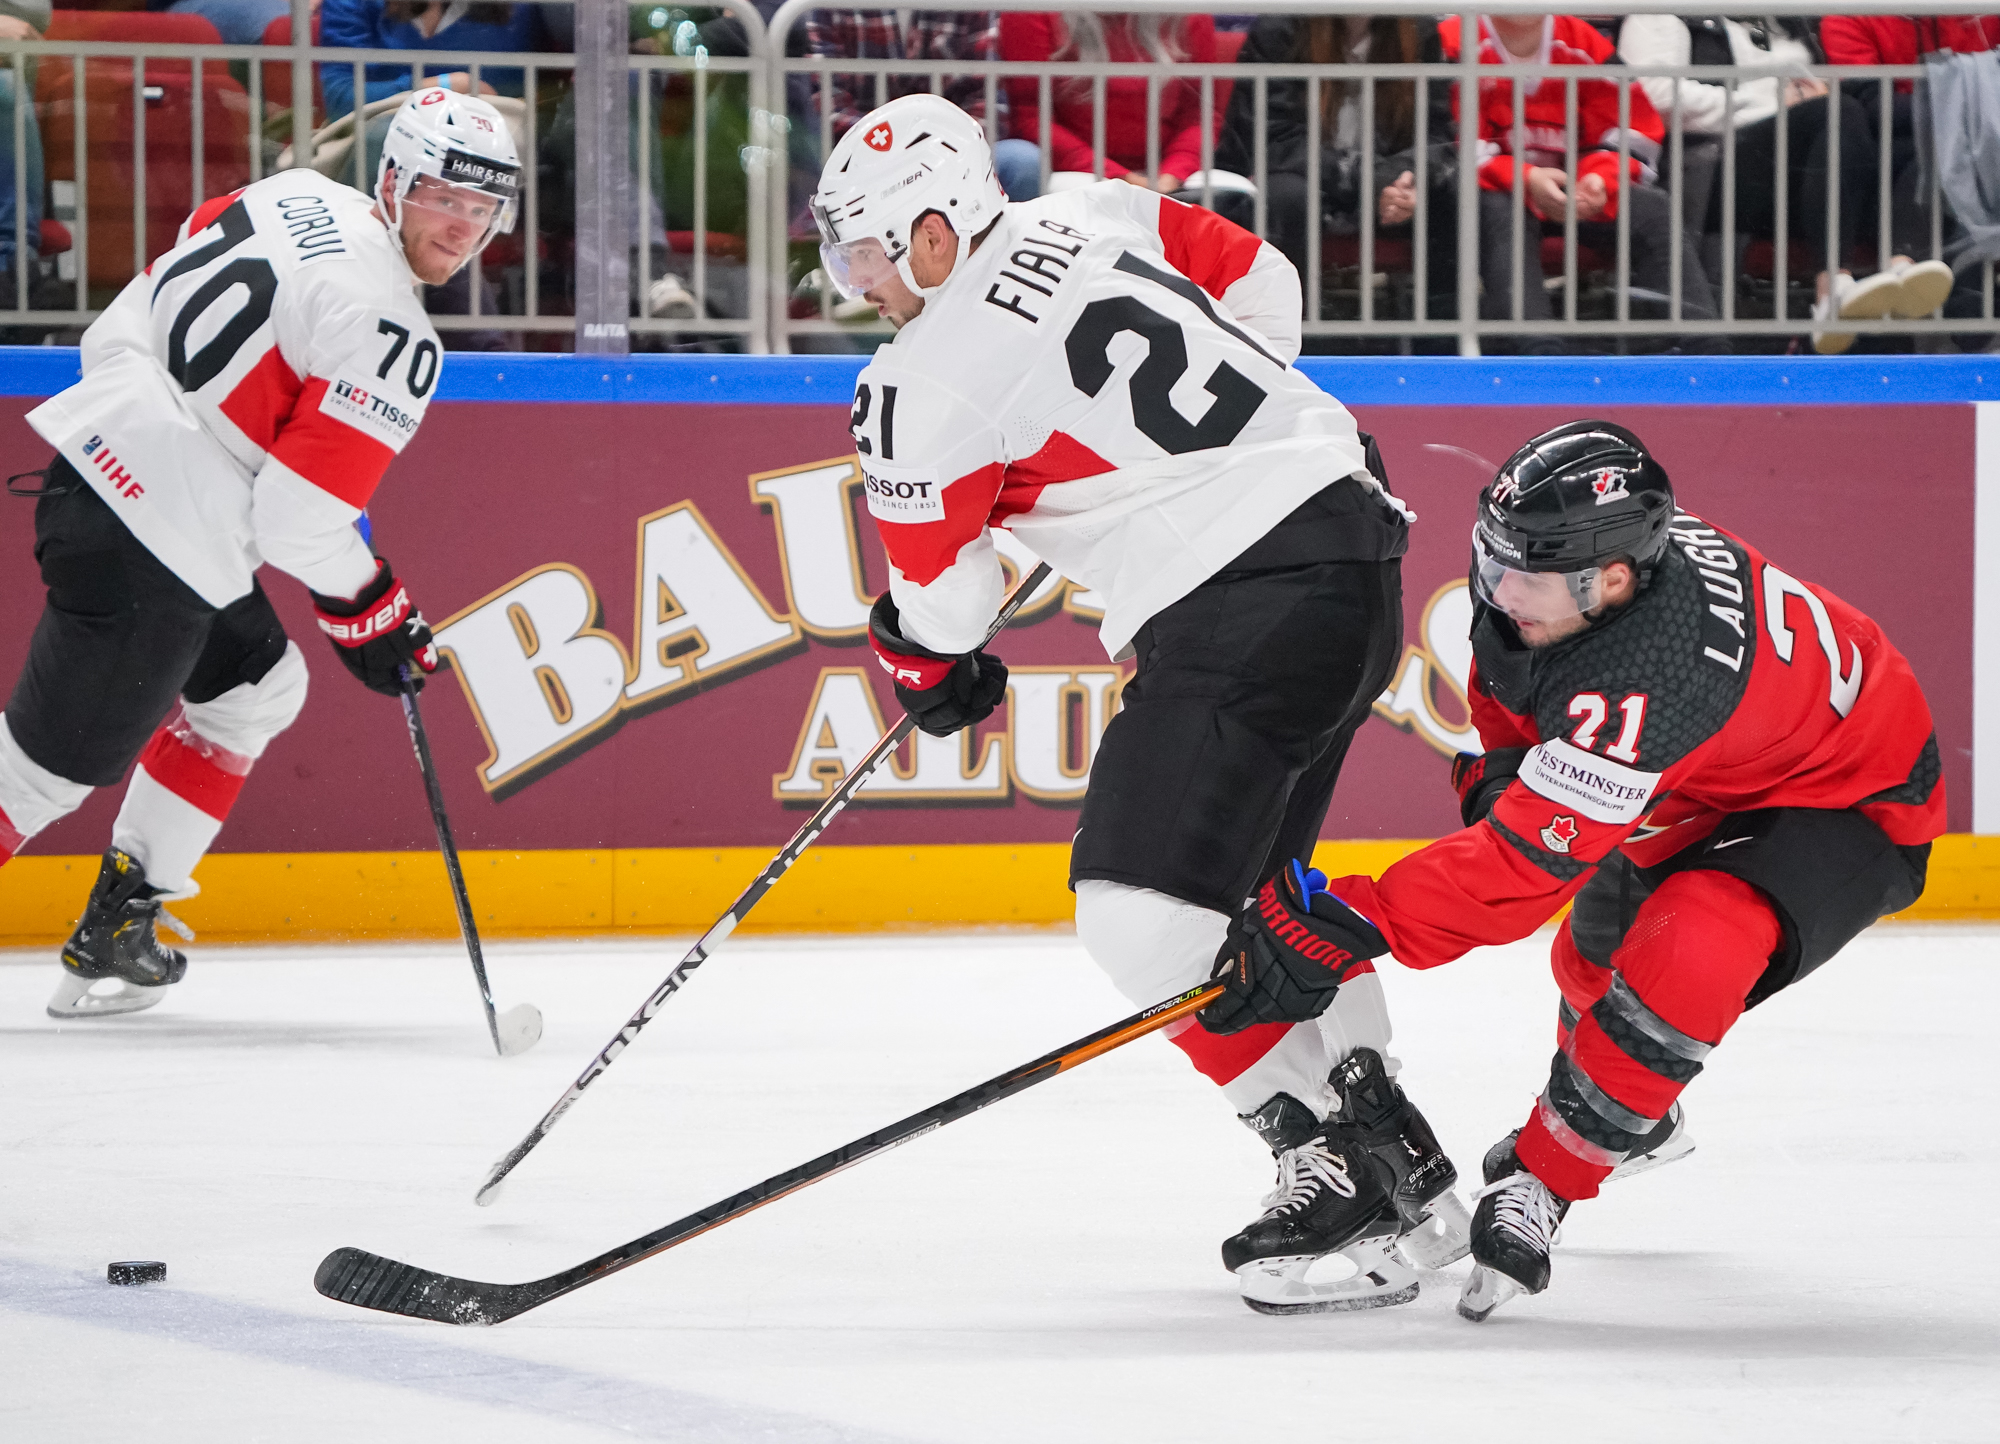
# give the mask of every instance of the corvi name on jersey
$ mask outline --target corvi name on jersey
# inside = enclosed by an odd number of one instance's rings
[[[372,433],[398,453],[421,421],[421,414],[408,411],[386,399],[364,383],[337,375],[331,382],[319,408],[321,412]]]
[[[337,217],[323,197],[312,195],[277,198],[281,220],[292,241],[297,265],[348,255]]]
[[[1520,778],[1529,788],[1550,801],[1569,806],[1593,820],[1604,823],[1626,823],[1637,819],[1645,812],[1662,775],[1625,766],[1590,753],[1562,739],[1550,739],[1531,751],[1521,766]]]
[[[861,469],[869,510],[876,518],[893,523],[905,523],[941,520],[945,515],[944,499],[935,468],[898,468],[891,470],[873,469],[864,460]]]

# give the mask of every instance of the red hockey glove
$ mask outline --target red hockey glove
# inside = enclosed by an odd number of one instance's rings
[[[1207,1032],[1227,1035],[1260,1023],[1305,1021],[1318,1017],[1332,1003],[1338,987],[1359,963],[1388,951],[1387,940],[1371,923],[1325,890],[1325,875],[1294,860],[1263,887],[1232,923],[1210,981],[1223,981],[1226,992],[1197,1015]]]
[[[409,665],[416,691],[423,687],[423,674],[435,671],[439,660],[432,633],[385,559],[378,557],[376,577],[352,601],[311,593],[319,628],[328,635],[342,664],[369,689],[393,697],[401,694],[401,669]]]
[[[955,654],[936,653],[902,636],[899,613],[891,596],[885,592],[875,603],[870,614],[870,639],[882,667],[891,674],[897,699],[922,731],[935,736],[947,737],[988,717],[1005,696],[1008,672],[1004,662],[984,650]]]
[[[1460,796],[1462,821],[1469,828],[1488,815],[1508,786],[1516,777],[1529,748],[1496,748],[1482,754],[1460,753],[1453,759],[1451,772],[1452,782]]]

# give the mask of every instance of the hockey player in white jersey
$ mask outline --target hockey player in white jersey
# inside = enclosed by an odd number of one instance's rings
[[[350,672],[375,691],[395,695],[404,667],[418,680],[437,665],[430,632],[387,561],[374,555],[355,524],[389,464],[419,427],[443,365],[440,345],[420,303],[418,283],[441,284],[514,219],[520,168],[506,124],[486,102],[437,88],[420,91],[393,118],[378,173],[377,201],[310,170],[290,170],[204,204],[183,223],[176,245],[127,286],[82,338],[82,381],[30,412],[27,420],[58,453],[42,476],[35,549],[48,596],[24,667],[0,718],[0,862],[137,762],[95,885],[61,960],[63,975],[48,1012],[62,1018],[149,1008],[185,973],[186,958],[157,939],[164,902],[196,893],[192,870],[213,841],[254,762],[303,707],[308,671],[255,576],[266,562],[310,588],[319,625]]]
[[[872,614],[871,640],[904,705],[927,732],[947,736],[988,716],[1006,694],[1006,667],[978,646],[1002,598],[1003,578],[990,528],[1004,525],[1060,573],[1103,597],[1106,653],[1139,664],[1094,761],[1070,867],[1080,939],[1119,989],[1143,1005],[1197,985],[1244,953],[1283,948],[1324,961],[1332,1006],[1312,1024],[1260,1026],[1222,1037],[1191,1021],[1169,1035],[1274,1150],[1279,1178],[1263,1215],[1222,1247],[1250,1306],[1277,1313],[1374,1306],[1415,1297],[1407,1255],[1434,1267],[1464,1252],[1464,1219],[1450,1162],[1395,1080],[1388,1015],[1373,967],[1327,948],[1314,933],[1314,874],[1305,869],[1348,746],[1401,652],[1400,567],[1409,517],[1382,484],[1380,461],[1346,409],[1291,367],[1301,343],[1299,277],[1279,251],[1215,215],[1118,182],[1007,205],[979,125],[941,98],[913,95],[873,111],[834,148],[814,199],[826,271],[846,294],[870,299],[899,329],[857,379],[852,436],[892,571]],[[1352,1260],[1347,1278],[1307,1278],[1313,1260],[1338,1251]]]

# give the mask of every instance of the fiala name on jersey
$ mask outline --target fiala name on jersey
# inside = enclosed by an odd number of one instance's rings
[[[1710,599],[1703,627],[1704,657],[1740,673],[1749,651],[1750,638],[1745,610],[1746,590],[1743,579],[1748,572],[1748,556],[1718,532],[1690,514],[1678,511],[1668,531],[1695,569]]]
[[[984,298],[987,303],[1021,317],[1032,324],[1039,324],[1040,314],[1028,307],[1041,305],[1026,293],[1033,292],[1044,298],[1054,298],[1058,286],[1067,278],[1075,258],[1094,236],[1044,218],[1022,236],[998,275],[1003,279],[992,284]],[[1002,281],[1023,289],[1007,290]]]

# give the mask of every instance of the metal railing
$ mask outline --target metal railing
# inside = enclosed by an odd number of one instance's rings
[[[1951,221],[1932,166],[1924,195],[1900,196],[1893,166],[1897,82],[1922,79],[1922,67],[1812,67],[1802,72],[1828,85],[1825,256],[1794,257],[1794,237],[1823,230],[1794,215],[1786,183],[1773,184],[1773,222],[1746,270],[1733,93],[1745,84],[1791,73],[1741,67],[1478,65],[1472,52],[1446,65],[1279,65],[869,60],[785,55],[789,39],[815,0],[787,0],[765,27],[748,3],[731,5],[751,53],[627,53],[625,0],[576,0],[576,53],[366,50],[311,46],[170,45],[61,40],[0,45],[14,82],[13,153],[26,156],[31,72],[42,72],[42,133],[69,128],[62,155],[46,156],[58,195],[74,196],[69,257],[16,266],[0,302],[0,327],[73,335],[157,252],[162,214],[267,174],[287,128],[297,155],[311,159],[312,117],[295,107],[288,118],[267,95],[267,68],[289,67],[297,97],[320,64],[351,66],[359,104],[369,66],[408,68],[413,82],[441,67],[522,75],[524,191],[518,260],[472,266],[465,312],[435,317],[442,333],[511,333],[519,345],[573,342],[579,351],[620,352],[632,345],[767,350],[872,348],[888,328],[837,314],[833,296],[808,286],[818,246],[796,201],[833,143],[832,78],[855,77],[879,99],[898,81],[934,91],[974,78],[995,140],[1006,83],[1032,81],[1042,122],[1038,142],[1044,191],[1055,166],[1049,125],[1060,86],[1087,85],[1095,174],[1103,177],[1109,83],[1145,83],[1148,175],[1160,170],[1162,95],[1170,85],[1198,87],[1201,184],[1185,198],[1234,212],[1261,236],[1280,219],[1268,149],[1272,87],[1303,85],[1306,137],[1299,261],[1312,344],[1367,347],[1447,344],[1472,355],[1496,338],[1574,337],[1602,346],[1659,348],[1677,338],[1730,336],[1749,346],[1778,347],[1808,332],[1815,277],[1865,252],[1866,237],[1842,236],[1841,100],[1858,94],[1874,120],[1874,253],[1943,257]],[[1619,118],[1618,173],[1631,175],[1633,87],[1650,78],[1671,89],[1657,181],[1667,196],[1664,282],[1636,284],[1632,205],[1603,227],[1579,218],[1575,184],[1546,228],[1561,257],[1545,278],[1539,256],[1545,225],[1528,209],[1523,166],[1515,166],[1508,210],[1510,265],[1480,254],[1481,198],[1474,106],[1452,116],[1451,95],[1474,78],[1488,84],[1562,82],[1566,116],[1560,166],[1572,179],[1593,138],[1577,134],[1582,85],[1615,86]],[[1375,98],[1389,84],[1412,87],[1414,216],[1393,228],[1380,223]],[[1359,87],[1358,197],[1351,216],[1325,213],[1322,101],[1329,86]],[[1955,310],[1976,294],[1978,314],[1839,322],[1840,332],[1913,335],[1921,346],[2000,333],[1991,263],[1961,279]],[[148,64],[189,81],[187,182],[148,173]],[[541,157],[559,104],[572,107],[577,138],[572,228],[550,221]],[[1215,161],[1228,86],[1254,97],[1247,196],[1219,194]],[[1733,94],[1719,138],[1690,135],[1677,97],[1690,84],[1721,85]],[[106,93],[102,61],[130,64],[130,135],[107,137],[90,101]],[[1264,12],[1436,15],[1435,6],[1266,0]],[[14,165],[14,254],[32,259],[26,164]],[[123,138],[130,197],[91,183]],[[218,150],[210,81],[221,74],[236,136]],[[1773,175],[1787,175],[1791,112],[1781,103],[1773,118]],[[930,9],[1064,8],[1047,0],[940,0]],[[368,191],[373,171],[362,136],[340,171]],[[1623,9],[1721,13],[1717,0],[1657,0]],[[1126,0],[1120,10],[1185,13],[1204,8],[1187,0]],[[1518,105],[1503,149],[1528,154],[1528,124]],[[1689,187],[1712,186],[1714,216],[1686,203]],[[548,278],[574,279],[574,305],[547,293]],[[1716,182],[1689,157],[1714,140]],[[1438,186],[1430,170],[1440,157],[1457,167],[1455,184]],[[661,286],[679,314],[649,314],[649,297]],[[67,70],[68,111],[48,79],[53,66]],[[1532,286],[1545,288],[1548,318],[1533,317]],[[1976,13],[1963,3],[1926,5],[1927,13]],[[1712,312],[1690,301],[1690,288],[1713,293]],[[1536,10],[1500,0],[1484,13]],[[485,293],[498,269],[498,309]]]

